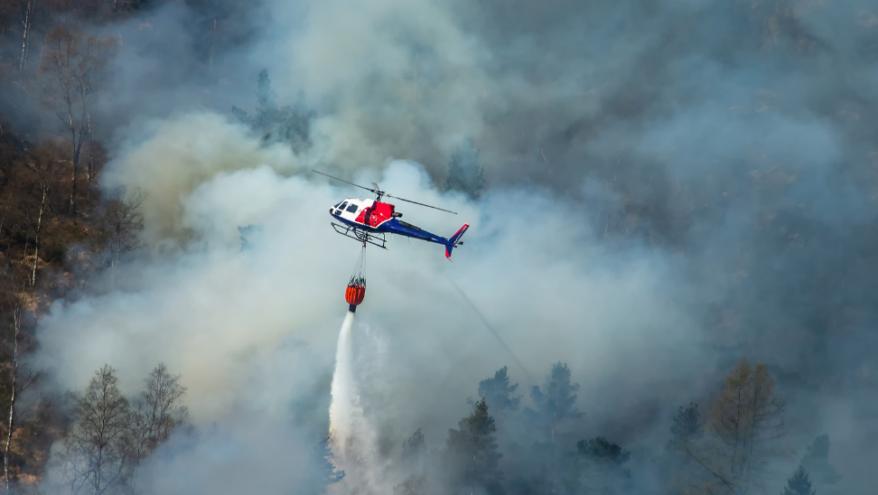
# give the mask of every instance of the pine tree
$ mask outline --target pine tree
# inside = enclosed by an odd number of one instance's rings
[[[626,465],[630,457],[630,453],[617,444],[609,441],[602,437],[597,437],[587,440],[582,440],[577,443],[577,452],[584,462],[584,470],[587,478],[582,482],[594,492],[605,494],[624,493],[630,492],[628,485],[631,477]]]
[[[571,373],[566,364],[559,362],[553,365],[542,387],[534,386],[531,391],[531,397],[534,408],[527,411],[526,417],[531,423],[532,444],[528,446],[529,450],[528,465],[518,474],[523,475],[528,483],[539,487],[539,493],[569,493],[577,489],[579,476],[577,466],[580,460],[575,452],[571,452],[573,445],[563,442],[567,436],[562,433],[582,416],[576,407],[578,384],[572,382]]]
[[[419,427],[409,438],[405,440],[402,446],[402,458],[409,460],[420,460],[420,458],[423,454],[425,450],[425,440],[421,429]]]
[[[502,475],[499,469],[499,461],[502,456],[498,451],[495,435],[495,422],[488,412],[488,406],[485,400],[479,400],[474,406],[472,414],[459,421],[458,428],[449,430],[446,448],[446,460],[449,471],[449,478],[452,486],[457,493],[480,489],[489,494],[502,494],[503,490],[501,485]]]
[[[788,481],[783,493],[783,495],[815,495],[816,493],[813,489],[807,473],[801,465]]]
[[[577,444],[577,450],[580,455],[594,462],[600,463],[613,466],[621,466],[625,464],[630,457],[630,453],[618,445],[609,441],[599,436],[592,439],[586,440],[580,440]]]
[[[576,407],[577,392],[579,385],[571,381],[571,372],[565,363],[558,362],[554,364],[543,388],[534,386],[531,392],[531,398],[536,408],[535,413],[537,421],[548,434],[549,438],[554,442],[558,426],[566,420],[580,418],[581,414]]]
[[[672,419],[671,433],[672,435],[671,444],[675,446],[680,446],[688,444],[693,440],[701,436],[703,432],[703,420],[700,413],[698,404],[694,402],[690,402],[687,406],[681,406]]]
[[[670,455],[666,460],[666,465],[662,472],[667,476],[666,480],[672,488],[668,491],[677,492],[684,492],[702,483],[704,478],[704,467],[700,458],[701,441],[704,437],[704,420],[701,414],[698,403],[691,401],[688,405],[680,407],[673,417],[670,429],[671,437],[667,445]]]
[[[478,197],[483,191],[485,187],[485,181],[482,168],[479,162],[479,152],[471,140],[468,140],[458,149],[451,156],[446,184],[446,189],[460,191],[466,193],[472,197]]]
[[[263,69],[258,73],[257,92],[257,99],[259,110],[268,110],[272,109],[276,106],[275,95],[271,87],[271,80],[267,69]]]
[[[478,389],[479,396],[483,398],[494,412],[495,415],[516,411],[519,407],[520,399],[515,393],[519,384],[511,384],[508,375],[508,369],[505,365],[504,367],[496,371],[493,377],[480,381]]]
[[[301,99],[293,105],[279,105],[273,90],[269,72],[264,69],[258,73],[256,97],[257,106],[252,115],[243,109],[236,107],[232,107],[232,113],[237,119],[251,127],[262,139],[264,143],[286,142],[297,152],[307,149],[311,144],[310,140],[311,122],[315,116],[314,112],[306,108]]]
[[[830,441],[828,435],[824,434],[815,438],[803,457],[800,465],[808,471],[813,478],[816,485],[828,485],[838,482],[841,478],[836,469],[829,463]]]
[[[401,451],[400,468],[405,474],[403,481],[394,487],[394,495],[415,495],[426,492],[427,479],[425,471],[425,464],[426,446],[424,436],[420,428],[419,428],[407,439],[403,443]]]

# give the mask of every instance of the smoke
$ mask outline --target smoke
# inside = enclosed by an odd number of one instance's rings
[[[182,375],[197,436],[173,439],[144,469],[142,483],[156,493],[238,489],[208,480],[239,459],[276,467],[278,459],[314,458],[312,452],[292,445],[310,442],[325,426],[335,322],[344,281],[360,247],[335,235],[327,225],[326,208],[356,192],[301,173],[315,164],[339,167],[351,179],[461,212],[460,218],[400,205],[406,220],[446,236],[467,220],[472,226],[452,265],[444,262],[440,247],[394,237],[387,252],[368,251],[369,298],[358,317],[386,347],[386,361],[371,363],[372,380],[358,379],[362,407],[381,444],[394,445],[421,426],[431,447],[441,445],[479,381],[518,357],[537,376],[554,361],[567,361],[579,384],[587,433],[617,432],[617,440],[633,447],[660,445],[667,413],[683,402],[710,395],[720,375],[740,356],[769,363],[790,403],[790,421],[803,431],[793,444],[826,430],[833,435],[833,458],[850,464],[843,481],[851,491],[869,482],[861,464],[875,452],[862,432],[875,432],[875,252],[875,121],[874,7],[867,2],[732,2],[714,7],[695,2],[446,2],[377,0],[354,6],[339,1],[216,3],[219,20],[239,16],[245,29],[210,46],[203,11],[170,4],[111,29],[127,40],[114,63],[111,98],[102,99],[100,114],[117,123],[103,185],[141,194],[146,249],[91,283],[96,292],[56,303],[40,325],[37,362],[58,390],[79,390],[105,361],[117,367],[129,393],[158,360]],[[249,110],[256,104],[256,73],[266,68],[279,105],[300,104],[312,112],[304,148],[270,139],[226,115],[232,104]],[[443,188],[455,152],[472,147],[489,185],[477,200]],[[201,453],[222,447],[226,430],[237,443],[227,462],[199,463]],[[286,476],[281,468],[260,475],[266,487],[320,485]],[[499,347],[478,319],[491,322],[512,352]],[[481,314],[477,319],[447,280],[455,280]],[[253,228],[242,251],[240,226]],[[523,390],[537,381],[514,373]]]
[[[119,158],[109,164],[107,172],[102,176],[102,185],[108,189],[123,188],[145,196],[141,206],[145,228],[144,236],[148,239],[159,239],[178,234],[185,228],[195,228],[198,222],[181,218],[184,200],[194,189],[222,172],[263,165],[282,172],[295,170],[297,163],[289,149],[281,144],[263,145],[240,126],[215,113],[197,112],[176,116],[161,122],[147,121],[136,142],[123,144],[124,151]]]
[[[80,390],[96,368],[106,362],[119,369],[120,385],[126,393],[135,394],[144,375],[159,361],[181,375],[197,436],[175,440],[150,463],[141,485],[163,492],[171,486],[190,487],[198,478],[173,479],[169,473],[181,471],[217,438],[208,432],[238,431],[242,446],[258,443],[259,430],[250,438],[242,424],[280,425],[293,438],[311,438],[317,445],[320,430],[326,432],[327,381],[335,340],[330,316],[345,305],[341,294],[360,246],[336,235],[326,224],[325,209],[351,192],[300,175],[284,176],[259,159],[267,154],[258,150],[236,170],[205,173],[203,181],[184,193],[173,209],[162,196],[143,195],[143,210],[164,213],[146,217],[145,240],[163,249],[149,249],[114,268],[115,272],[93,282],[97,293],[55,303],[39,327],[40,351],[35,362],[60,390]],[[476,204],[459,195],[438,193],[419,164],[394,161],[377,179],[389,190],[454,209],[473,224],[466,245],[455,251],[455,263],[445,261],[441,246],[394,238],[389,251],[368,250],[369,301],[360,309],[382,351],[357,380],[361,405],[382,444],[397,442],[421,426],[431,442],[442,442],[446,431],[466,410],[465,398],[480,379],[510,361],[508,352],[495,352],[495,338],[483,329],[445,277],[453,277],[520,353],[527,368],[539,371],[558,359],[579,364],[586,392],[599,391],[607,379],[637,395],[645,384],[627,379],[629,368],[612,357],[616,351],[635,356],[648,352],[655,367],[674,365],[677,382],[697,366],[697,350],[684,339],[691,326],[659,289],[666,274],[661,261],[632,255],[631,263],[603,263],[610,255],[589,240],[593,234],[587,226],[569,226],[564,213],[575,205],[536,191],[497,191]],[[179,132],[145,132],[148,149],[169,150],[189,132],[193,141],[203,129],[179,127],[177,118],[166,123]],[[401,207],[409,221],[446,235],[458,228],[446,214]],[[200,146],[204,154],[226,142],[240,141],[245,149],[260,149],[244,127],[229,124],[237,136],[215,135],[213,146]],[[186,162],[171,154],[166,167],[169,184],[187,184],[193,175]],[[307,446],[297,444],[289,455],[281,445],[256,451],[248,462],[276,462],[277,456],[300,456]],[[152,174],[117,174],[128,188],[150,184]],[[161,232],[189,231],[189,242],[165,244]],[[238,226],[259,225],[243,250]],[[522,243],[521,239],[554,237],[553,246]],[[524,200],[532,207],[510,218],[505,213]],[[620,311],[629,304],[639,305],[643,314]],[[584,258],[567,256],[568,249],[583,250]],[[111,168],[133,163],[124,158],[112,161]],[[604,414],[596,404],[588,409],[597,417]],[[609,399],[603,402],[608,410],[618,406]],[[244,456],[243,446],[231,453]]]

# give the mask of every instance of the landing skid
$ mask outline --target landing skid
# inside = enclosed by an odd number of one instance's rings
[[[331,224],[335,231],[340,234],[363,243],[369,243],[384,249],[386,249],[386,240],[385,233],[370,233],[357,228],[332,222]]]

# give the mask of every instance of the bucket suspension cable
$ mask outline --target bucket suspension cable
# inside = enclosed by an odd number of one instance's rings
[[[365,271],[366,249],[366,243],[364,242],[361,249],[360,259],[360,263],[359,272],[361,276],[361,278],[365,279]]]
[[[365,242],[361,249],[360,254],[355,265],[353,273],[351,278],[351,282],[354,282],[356,280],[362,281],[362,283],[365,283],[365,261],[366,247]]]

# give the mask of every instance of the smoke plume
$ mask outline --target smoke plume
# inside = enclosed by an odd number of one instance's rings
[[[216,2],[215,19],[240,19],[240,30],[212,39],[198,4],[157,6],[109,30],[127,39],[113,62],[112,95],[99,106],[111,144],[102,186],[136,197],[144,216],[143,247],[89,283],[89,290],[55,303],[38,327],[39,351],[32,365],[46,371],[46,388],[54,393],[81,389],[104,362],[115,366],[126,393],[160,360],[182,377],[195,431],[176,434],[137,474],[145,493],[322,491],[320,443],[332,421],[334,454],[348,452],[336,437],[355,437],[387,455],[420,427],[430,448],[440,448],[476,393],[478,382],[506,364],[523,391],[538,383],[554,361],[567,362],[579,389],[583,437],[607,434],[633,451],[655,452],[664,447],[669,417],[678,406],[713,394],[724,373],[741,357],[767,362],[789,404],[791,454],[782,467],[791,472],[811,438],[826,431],[833,440],[832,462],[845,468],[840,489],[854,492],[870,485],[876,423],[875,325],[878,321],[875,142],[878,119],[875,8],[870,2],[577,2],[364,1]],[[369,298],[357,313],[382,355],[354,377],[349,320],[335,333],[343,289],[361,247],[331,232],[327,208],[362,191],[306,174],[317,165],[361,184],[378,183],[393,194],[461,212],[458,217],[399,203],[404,219],[446,237],[466,221],[473,226],[450,264],[439,246],[393,237],[387,251],[368,251]],[[368,419],[368,434],[358,431],[356,410]],[[484,321],[500,332],[507,349],[485,330]],[[452,181],[455,170],[471,171],[470,181]],[[777,493],[783,478],[773,473],[768,486]],[[249,479],[232,478],[230,466],[247,471]],[[634,473],[644,487],[654,478]]]

